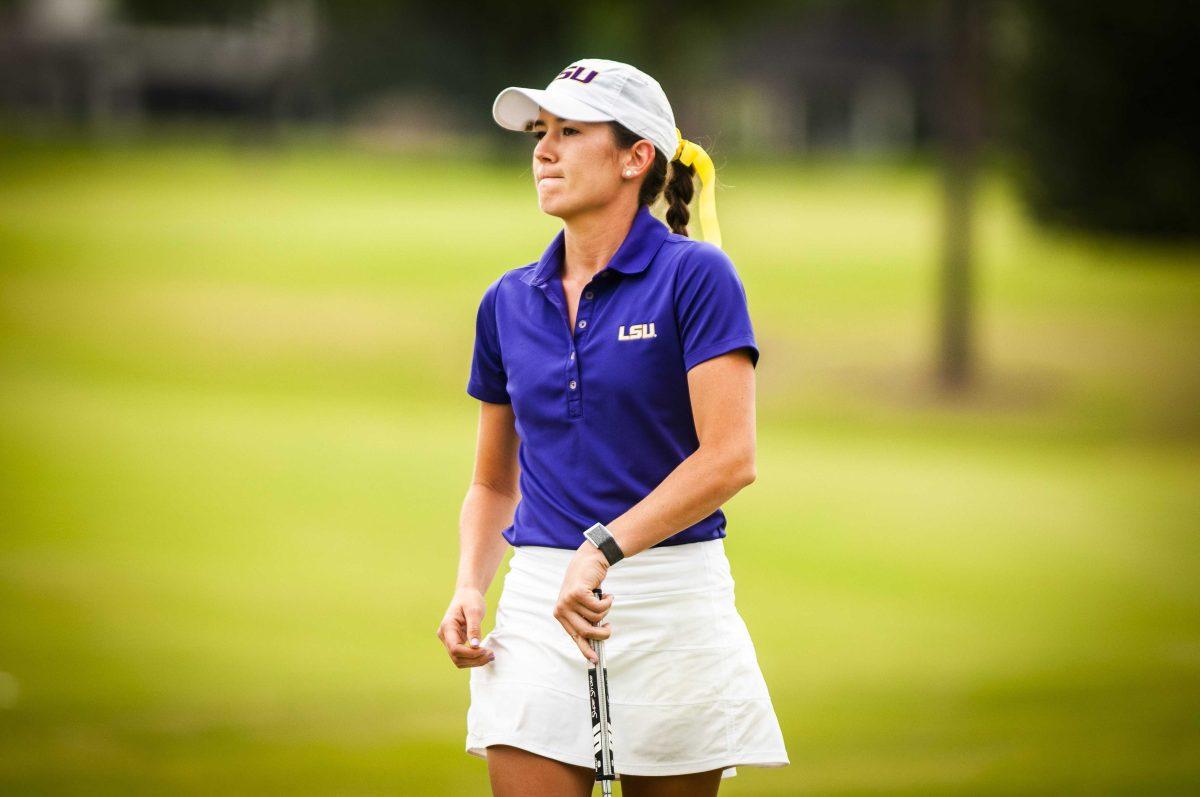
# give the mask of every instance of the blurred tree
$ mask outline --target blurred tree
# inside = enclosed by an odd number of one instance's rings
[[[481,108],[480,117],[485,120],[502,72],[509,78],[561,68],[562,57],[555,54],[569,10],[551,5],[534,7],[487,2],[464,4],[369,2],[325,4],[322,17],[328,22],[322,72],[330,102],[336,110],[344,110],[384,87],[400,91],[411,90],[443,96],[461,108]]]
[[[1138,3],[1061,0],[1051,3],[1022,0],[1026,45],[1015,79],[1016,114],[1013,135],[1022,163],[1019,182],[1034,214],[1043,220],[1102,230],[1162,236],[1200,235],[1200,122],[1195,112],[1195,91],[1200,82],[1200,3],[1184,0],[1150,0]]]
[[[250,2],[243,0],[204,0],[200,2],[181,3],[170,0],[121,0],[118,4],[125,18],[139,22],[154,23],[226,23],[245,20],[251,18],[260,12],[266,3],[261,0]]]
[[[941,114],[944,198],[943,247],[940,292],[939,363],[938,374],[943,388],[958,389],[969,383],[972,367],[972,288],[971,259],[974,181],[978,148],[982,129],[982,109],[985,20],[984,0],[947,0],[941,82]]]

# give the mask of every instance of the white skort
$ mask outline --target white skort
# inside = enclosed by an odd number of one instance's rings
[[[722,539],[648,549],[609,568],[601,589],[615,597],[606,618],[614,630],[605,645],[610,701],[614,762],[617,775],[668,776],[723,768],[722,778],[736,775],[736,766],[782,767],[789,763],[780,727],[745,624],[734,606],[734,584]],[[521,545],[513,551],[495,617],[495,627],[482,643],[496,653],[494,662],[471,669],[466,752],[485,759],[488,745],[509,745],[573,765],[593,768],[594,760],[586,659],[552,614],[573,550]]]

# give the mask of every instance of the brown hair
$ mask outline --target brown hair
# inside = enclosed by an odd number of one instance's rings
[[[686,236],[690,216],[689,205],[694,195],[694,167],[675,161],[670,163],[670,175],[668,181],[668,163],[666,157],[656,147],[654,162],[644,178],[638,196],[638,206],[654,204],[661,191],[667,204],[666,220],[672,232]],[[630,148],[644,137],[634,133],[615,120],[609,123],[617,146],[624,149]]]

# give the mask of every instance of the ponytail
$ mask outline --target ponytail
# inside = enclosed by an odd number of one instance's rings
[[[676,160],[671,163],[670,179],[665,187],[664,196],[667,203],[666,220],[673,232],[685,235],[690,216],[689,206],[695,193],[694,179],[695,169]]]
[[[694,178],[698,175],[701,181],[700,213],[705,239],[720,247],[721,239],[716,217],[714,188],[715,172],[711,159],[697,144],[684,140],[676,129],[679,144],[669,165],[665,155],[656,147],[654,161],[644,178],[639,191],[638,206],[652,205],[662,193],[667,206],[666,219],[668,226],[673,233],[686,236],[690,217],[689,206],[695,194]],[[609,121],[617,146],[623,149],[630,148],[643,138],[617,122]]]

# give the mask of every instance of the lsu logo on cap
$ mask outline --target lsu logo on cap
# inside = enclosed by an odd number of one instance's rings
[[[618,340],[623,341],[656,338],[655,323],[651,322],[649,323],[629,325],[627,333],[625,324],[619,327]]]
[[[584,84],[589,83],[595,78],[598,73],[595,69],[591,70],[586,77],[581,77],[584,71],[585,67],[582,66],[572,65],[558,75],[554,80],[567,79],[575,80]]]

